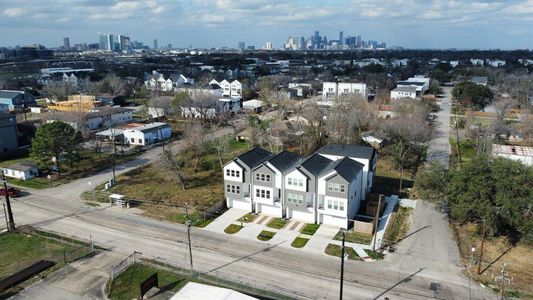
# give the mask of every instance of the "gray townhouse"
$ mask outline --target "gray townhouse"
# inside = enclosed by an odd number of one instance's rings
[[[308,223],[327,224],[347,228],[350,220],[354,219],[366,194],[371,188],[376,166],[377,156],[376,150],[370,147],[351,145],[330,144],[325,146],[309,157],[304,159],[293,153],[286,151],[274,155],[267,151],[259,148],[255,148],[227,163],[224,168],[224,176],[227,206],[265,214],[299,220]]]
[[[269,151],[259,148],[255,148],[237,157],[225,164],[223,169],[224,175],[224,184],[226,201],[227,207],[233,207],[253,212],[255,211],[255,206],[252,200],[252,171],[263,162],[274,155]]]

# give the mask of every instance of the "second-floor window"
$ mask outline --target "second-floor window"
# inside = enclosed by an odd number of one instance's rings
[[[256,197],[260,198],[269,199],[270,199],[270,192],[269,190],[257,189],[256,190]]]
[[[303,187],[303,179],[301,179],[293,178],[289,177],[287,183],[288,186],[294,186]]]
[[[344,184],[332,183],[328,183],[327,185],[329,193],[330,192],[337,192],[344,193],[345,191],[345,186]]]
[[[271,175],[267,174],[260,173],[256,173],[255,176],[256,181],[269,182],[271,181]]]
[[[342,201],[332,200],[328,200],[327,203],[327,208],[330,209],[342,211],[344,211],[344,202]]]
[[[228,185],[230,184],[226,185],[226,191],[229,193],[236,194],[240,194],[240,186],[236,185]]]
[[[288,203],[299,204],[303,204],[303,195],[295,194],[291,193],[287,193],[287,201]]]

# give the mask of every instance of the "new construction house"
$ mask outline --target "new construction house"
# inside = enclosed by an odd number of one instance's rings
[[[260,148],[255,148],[235,158],[224,166],[224,178],[227,206],[246,210],[251,212],[262,213],[279,217],[290,218],[310,223],[327,224],[347,228],[349,220],[353,220],[372,185],[372,180],[375,173],[377,155],[376,150],[370,147],[351,145],[330,144],[325,146],[309,157],[303,158],[293,153],[286,151],[276,154]]]

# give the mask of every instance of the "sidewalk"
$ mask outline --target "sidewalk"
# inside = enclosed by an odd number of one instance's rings
[[[204,228],[204,230],[208,230],[214,232],[225,234],[224,229],[231,224],[236,222],[236,220],[243,216],[247,214],[247,211],[234,208],[231,208],[223,214],[218,217]]]

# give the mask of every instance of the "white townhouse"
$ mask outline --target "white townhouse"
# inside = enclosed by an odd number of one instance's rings
[[[222,97],[226,97],[231,98],[235,97],[242,98],[242,83],[236,80],[230,82],[226,80],[225,79],[219,82],[214,79],[209,82],[209,86],[215,84],[221,87],[222,91]]]
[[[172,91],[174,87],[174,84],[170,78],[166,79],[164,78],[163,74],[160,73],[154,70],[151,74],[145,77],[144,85],[150,90],[157,90],[165,92]]]
[[[366,99],[369,93],[366,83],[362,83],[334,82],[323,82],[323,88],[322,97],[324,101],[345,95],[354,94],[358,94]]]
[[[298,220],[309,223],[326,224],[347,228],[359,210],[366,193],[370,191],[375,170],[377,155],[373,148],[364,146],[331,144],[324,147],[308,158],[304,159],[293,153],[284,151],[276,155],[257,147],[229,162],[224,166],[224,180],[226,200],[228,207],[235,207],[249,211]]]

